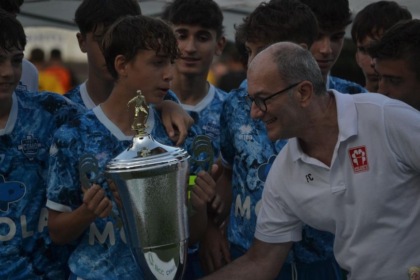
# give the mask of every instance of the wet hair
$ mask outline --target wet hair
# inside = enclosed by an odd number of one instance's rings
[[[162,20],[145,16],[137,15],[139,16],[126,16],[116,21],[105,34],[102,44],[102,50],[106,61],[107,69],[115,79],[118,79],[118,74],[114,66],[115,58],[119,55],[123,55],[127,61],[132,61],[140,50],[154,50],[158,54],[167,55],[172,61],[179,57],[180,53],[177,44],[176,38],[171,28]]]
[[[316,61],[309,50],[305,49],[298,45],[293,44],[293,45],[284,45],[284,47],[279,47],[274,49],[272,55],[275,62],[281,78],[286,84],[291,84],[303,81],[310,81],[313,85],[315,94],[320,95],[325,94],[326,88],[324,80],[320,69]],[[286,44],[288,43],[282,42]]]
[[[399,4],[393,1],[378,1],[368,5],[358,12],[353,21],[351,32],[352,39],[354,43],[362,41],[368,36],[374,38],[379,37],[387,30],[399,21],[412,19],[412,15],[408,9],[399,5]]]
[[[299,0],[303,3],[309,7],[315,15],[318,21],[319,27],[320,30],[326,32],[333,32],[338,30],[343,29],[352,22],[351,17],[351,13],[348,0]]]
[[[0,8],[9,13],[16,14],[20,13],[20,7],[23,3],[23,0],[1,0],[0,3]]]
[[[82,35],[85,35],[90,32],[94,33],[99,28],[105,31],[119,18],[126,15],[141,15],[141,9],[137,0],[83,0],[75,12],[75,21]]]
[[[285,41],[291,41],[299,44],[304,42],[309,48],[317,37],[318,31],[316,18],[310,9],[305,5],[296,0],[271,0],[273,1],[260,3],[252,13],[243,19],[243,22],[239,25],[235,26],[236,31],[235,38],[235,42],[261,42],[269,45],[276,42]]]
[[[219,6],[215,1],[211,0],[174,0],[165,7],[161,18],[175,25],[185,24],[188,25],[197,25],[209,29],[216,31],[217,37],[220,38],[223,34],[224,30],[223,23],[223,14]]]
[[[420,64],[417,62],[420,61],[420,19],[413,19],[411,20],[401,21],[396,24],[386,31],[379,41],[375,42],[367,49],[370,56],[378,60],[405,60],[409,66],[410,70],[416,73],[416,77],[420,80]]]
[[[9,52],[13,49],[24,50],[27,42],[25,33],[23,27],[20,22],[16,19],[14,15],[5,11],[0,9],[0,48],[5,51]]]

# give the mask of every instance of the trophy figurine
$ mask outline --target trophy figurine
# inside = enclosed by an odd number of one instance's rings
[[[189,171],[189,155],[181,148],[168,146],[157,142],[146,131],[146,123],[149,110],[141,91],[137,91],[137,96],[128,102],[128,106],[134,103],[135,107],[134,121],[131,127],[136,133],[130,146],[107,165],[106,174],[115,183],[122,205],[119,210],[121,215],[128,245],[133,253],[133,257],[145,275],[145,279],[182,279],[185,268],[188,244],[188,225],[186,197]]]

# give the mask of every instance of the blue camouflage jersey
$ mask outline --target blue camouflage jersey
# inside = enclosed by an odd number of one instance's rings
[[[328,89],[333,89],[338,91],[342,93],[347,93],[351,94],[364,93],[368,92],[365,88],[358,84],[354,82],[339,78],[334,76],[328,75],[327,81],[327,85],[326,85]]]
[[[83,115],[59,129],[55,135],[50,152],[50,163],[47,207],[55,211],[64,212],[74,211],[82,204],[83,194],[79,178],[78,163],[86,155],[93,156],[98,165],[98,172],[95,180],[106,192],[108,197],[112,197],[110,190],[104,176],[104,170],[109,161],[125,150],[132,142],[132,137],[124,135],[106,116],[99,105]],[[80,238],[77,246],[71,255],[69,261],[69,267],[73,274],[84,279],[142,279],[143,275],[137,266],[126,243],[121,220],[116,204],[112,200],[113,206],[112,214],[105,218],[97,218],[84,233]],[[164,128],[156,111],[151,108],[147,124],[149,133],[160,143],[168,145],[173,145]],[[190,145],[193,138],[193,132],[190,132],[184,147]]]
[[[96,106],[95,104],[89,95],[87,91],[86,84],[86,82],[83,83],[78,85],[63,95],[72,101],[83,106],[88,109],[91,109]]]
[[[274,142],[270,141],[266,132],[265,125],[262,121],[252,119],[250,115],[250,105],[245,98],[247,93],[246,85],[242,84],[240,88],[229,93],[224,103],[220,119],[221,129],[220,144],[223,164],[232,169],[232,204],[230,214],[228,230],[228,238],[229,242],[239,246],[245,253],[251,245],[254,235],[256,225],[257,213],[259,208],[262,195],[263,186],[273,161],[280,150],[287,142],[282,140]]]
[[[205,98],[195,105],[191,105],[181,104],[184,110],[188,112],[190,116],[195,120],[193,126],[196,130],[198,134],[203,135],[207,135],[211,139],[214,151],[215,159],[216,160],[220,153],[220,116],[222,109],[222,105],[227,96],[227,93],[221,90],[210,84],[208,93]]]
[[[67,247],[54,245],[49,238],[47,226],[48,211],[45,207],[46,199],[46,182],[48,166],[49,149],[55,130],[70,119],[85,110],[57,93],[44,92],[35,94],[31,92],[16,90],[12,97],[13,102],[6,127],[0,130],[0,279],[65,279],[67,275],[67,258],[69,253]]]
[[[223,107],[221,118],[221,151],[224,165],[232,168],[232,190],[233,194],[228,229],[228,239],[231,245],[235,250],[234,257],[238,257],[238,250],[243,255],[250,247],[254,238],[257,217],[266,178],[273,162],[279,152],[287,142],[286,140],[279,140],[272,142],[268,137],[264,123],[260,120],[252,119],[250,115],[251,105],[246,101],[247,87],[246,79],[239,88],[229,93]],[[302,234],[302,241],[295,243],[286,261],[289,264],[297,264],[299,279],[339,279],[339,270],[333,255],[333,248],[334,236],[328,232],[319,231],[309,227],[304,227]],[[313,278],[310,272],[313,268],[307,272],[301,264],[309,264],[323,261],[326,267],[319,265],[316,272],[319,277]],[[277,279],[291,279],[291,266],[285,266]]]

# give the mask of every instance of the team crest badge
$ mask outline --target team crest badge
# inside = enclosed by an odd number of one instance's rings
[[[30,160],[33,160],[37,154],[41,146],[42,146],[41,143],[39,143],[38,139],[33,137],[32,135],[27,135],[25,139],[22,140],[20,145],[18,146],[18,150],[22,151],[26,157]]]
[[[365,146],[361,146],[349,149],[349,155],[352,165],[353,169],[355,173],[365,172],[369,170],[367,151]]]

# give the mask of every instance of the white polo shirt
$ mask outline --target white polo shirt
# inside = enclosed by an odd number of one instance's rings
[[[262,205],[258,218],[255,237],[260,240],[271,243],[294,241],[300,240],[302,222],[318,229],[331,232],[336,235],[334,247],[336,257],[341,267],[349,272],[349,280],[407,279],[408,268],[412,266],[420,266],[420,112],[402,102],[374,93],[353,95],[343,94],[333,91],[336,99],[339,130],[339,136],[330,167],[303,153],[296,138],[290,140],[277,157],[271,169],[264,189]]]

